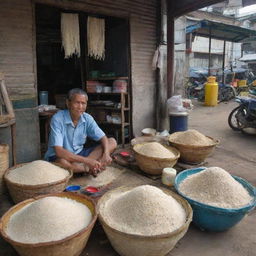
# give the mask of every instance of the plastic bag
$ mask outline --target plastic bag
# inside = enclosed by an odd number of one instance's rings
[[[169,113],[174,112],[187,112],[187,109],[183,107],[183,103],[181,95],[177,95],[173,96],[167,100],[167,105],[168,111]]]

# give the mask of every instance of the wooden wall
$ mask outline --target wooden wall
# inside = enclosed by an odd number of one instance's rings
[[[36,91],[36,83],[34,67],[34,58],[33,35],[34,37],[33,28],[33,16],[31,1],[29,0],[10,0],[6,1],[0,1],[0,72],[5,72],[6,84],[12,99],[27,97],[24,95],[35,95]]]
[[[74,1],[60,0],[22,0],[9,0],[0,2],[0,36],[2,37],[0,41],[0,71],[6,72],[6,84],[11,94],[12,98],[19,97],[25,94],[36,94],[36,76],[35,63],[36,57],[34,43],[34,20],[33,13],[34,3],[42,3],[52,5],[71,10],[79,10],[91,13],[98,13],[112,16],[125,17],[129,18],[130,22],[131,62],[132,92],[132,98],[133,112],[132,116],[133,122],[133,127],[135,135],[139,135],[142,128],[154,126],[155,98],[155,72],[151,69],[152,58],[156,48],[157,32],[157,0],[121,0],[117,1],[107,0],[78,0]]]

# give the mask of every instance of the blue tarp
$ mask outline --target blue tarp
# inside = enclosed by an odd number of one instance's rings
[[[189,77],[199,78],[203,76],[207,76],[208,74],[208,69],[204,68],[190,68],[189,71]]]

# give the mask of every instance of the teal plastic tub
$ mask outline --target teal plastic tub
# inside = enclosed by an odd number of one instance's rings
[[[189,176],[204,170],[206,167],[200,167],[202,168],[188,169],[181,172],[176,176],[175,183],[175,188],[177,192],[189,202],[193,210],[193,221],[196,226],[203,230],[214,231],[224,231],[232,227],[241,221],[246,214],[253,209],[256,205],[256,190],[254,186],[253,186],[245,180],[237,176],[233,176],[234,179],[243,185],[243,186],[249,193],[254,199],[247,205],[243,207],[239,208],[228,208],[230,209],[216,207],[204,204],[194,200],[188,197],[182,193],[179,189],[179,184]]]

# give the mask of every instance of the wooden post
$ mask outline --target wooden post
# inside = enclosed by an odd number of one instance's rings
[[[121,134],[122,148],[124,148],[125,140],[125,118],[124,114],[125,102],[125,97],[124,93],[121,93]]]
[[[173,82],[174,70],[173,71],[174,65],[174,19],[168,15],[167,26],[167,96],[168,98],[172,96],[174,92],[174,86]]]
[[[7,90],[5,86],[4,79],[4,74],[2,73],[0,73],[0,85],[1,93],[3,97],[4,103],[5,104],[8,116],[8,119],[6,123],[0,125],[1,128],[10,126],[11,130],[12,149],[12,152],[13,164],[16,165],[16,130],[15,115],[12,104],[9,98]]]
[[[8,93],[5,86],[4,79],[4,75],[2,74],[0,74],[1,86],[1,92],[3,96],[4,101],[8,114],[11,119],[14,119],[15,117],[14,111],[12,105],[12,104],[9,98]]]

